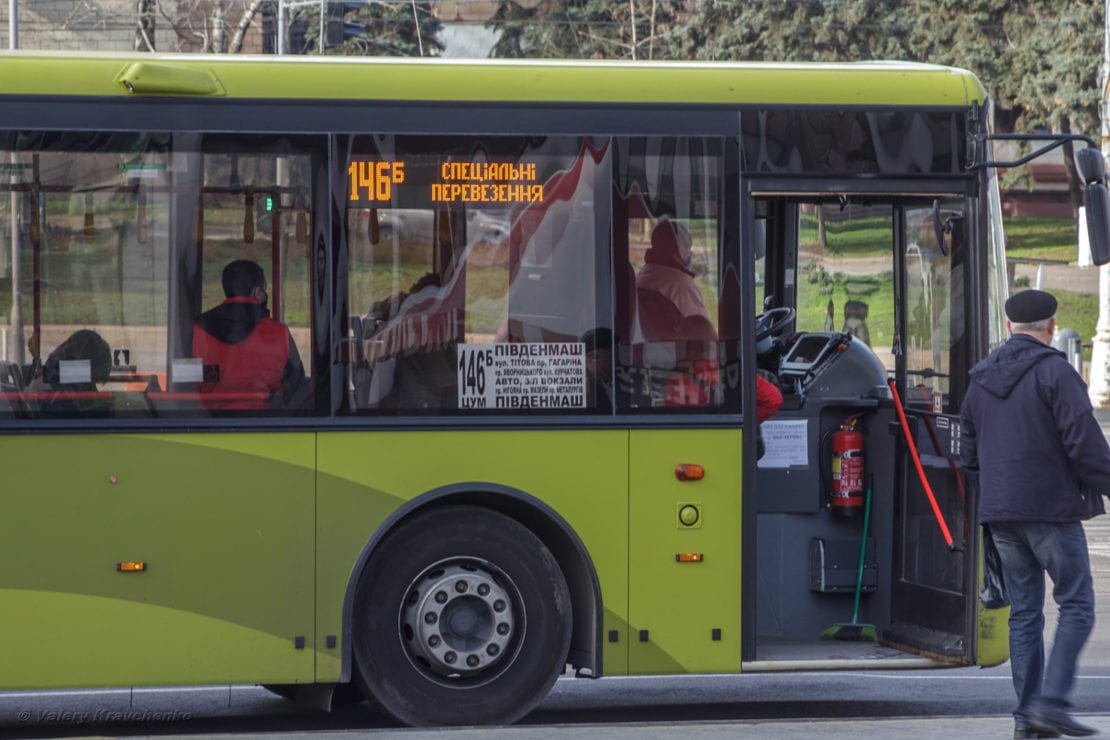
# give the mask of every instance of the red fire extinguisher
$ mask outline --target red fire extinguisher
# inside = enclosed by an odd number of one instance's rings
[[[855,517],[863,512],[864,504],[864,436],[856,427],[858,415],[846,418],[840,429],[832,435],[831,443],[832,451],[832,488],[829,501],[832,514],[839,517]]]

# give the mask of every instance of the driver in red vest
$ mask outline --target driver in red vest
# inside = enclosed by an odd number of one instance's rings
[[[214,396],[204,400],[206,408],[228,410],[268,409],[274,406],[301,407],[308,388],[302,363],[288,326],[268,316],[265,273],[259,265],[249,260],[236,260],[226,266],[221,277],[226,299],[218,306],[202,314],[193,325],[192,353],[203,360],[205,381],[198,386],[201,394],[230,394],[222,397]]]

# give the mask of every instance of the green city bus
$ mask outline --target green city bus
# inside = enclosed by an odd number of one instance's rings
[[[0,460],[7,506],[0,546],[1,689],[254,683],[317,704],[357,691],[400,722],[415,724],[511,723],[535,708],[560,675],[605,676],[999,664],[1007,658],[1005,612],[980,607],[976,491],[958,474],[959,412],[970,366],[1004,338],[1005,258],[986,91],[968,71],[898,62],[833,65],[529,62],[12,53],[0,54],[0,330]],[[265,271],[268,315],[284,324],[305,374],[295,395],[255,388],[214,391],[221,379],[253,368],[193,355],[196,318],[225,300],[223,268],[242,259]],[[754,415],[757,371],[773,378],[785,402],[760,428]],[[874,626],[877,641],[821,639],[834,626]]]

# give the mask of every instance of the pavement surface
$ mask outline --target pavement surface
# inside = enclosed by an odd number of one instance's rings
[[[483,740],[487,738],[521,740],[662,740],[680,737],[686,740],[753,738],[760,740],[811,739],[830,740],[954,740],[1013,737],[1013,721],[1007,717],[973,718],[948,717],[940,718],[767,721],[668,724],[662,725],[628,725],[612,726],[593,724],[586,726],[528,727],[436,729],[432,730],[408,729],[369,732],[351,731],[297,734],[282,733],[283,740],[352,740],[356,738],[397,738],[403,740]],[[1081,721],[1099,730],[1099,736],[1110,735],[1110,714],[1104,715],[1076,715]],[[220,740],[241,740],[267,736],[236,733],[225,735],[205,735]],[[176,736],[180,740],[193,736]]]

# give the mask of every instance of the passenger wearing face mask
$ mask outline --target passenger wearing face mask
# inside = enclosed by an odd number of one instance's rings
[[[192,355],[203,360],[205,380],[199,386],[205,406],[210,409],[233,410],[269,409],[273,407],[298,408],[303,405],[308,392],[305,372],[291,333],[286,325],[270,317],[267,307],[266,277],[262,268],[250,260],[236,260],[226,266],[221,277],[226,298],[221,304],[198,317],[193,326]]]
[[[663,216],[653,229],[650,248],[645,252],[645,263],[636,275],[636,285],[641,327],[646,340],[667,340],[678,339],[678,326],[685,320],[698,317],[710,320],[701,292],[695,282],[691,262],[692,240],[686,227]]]

